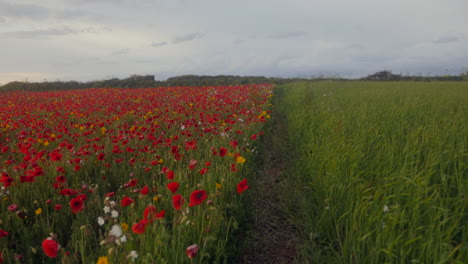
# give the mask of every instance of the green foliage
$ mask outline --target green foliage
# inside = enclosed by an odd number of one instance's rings
[[[64,82],[60,81],[50,82],[11,82],[0,87],[0,91],[38,91],[61,90],[67,90],[91,88],[137,88],[160,87],[189,86],[205,86],[228,85],[241,85],[267,83],[283,84],[300,79],[280,78],[268,78],[260,76],[249,76],[245,77],[228,75],[210,76],[184,75],[170,78],[165,81],[155,81],[154,76],[150,75],[144,76],[139,76],[135,75],[128,78],[122,79],[115,78],[111,79],[86,82],[80,82],[72,81]]]
[[[462,263],[468,259],[468,210],[468,82],[342,82],[326,81],[310,83],[295,83],[284,86],[284,97],[276,110],[286,112],[290,139],[286,144],[292,144],[295,149],[296,161],[289,174],[298,188],[284,195],[284,199],[292,199],[302,209],[289,211],[293,220],[304,233],[301,251],[304,262],[317,263]]]

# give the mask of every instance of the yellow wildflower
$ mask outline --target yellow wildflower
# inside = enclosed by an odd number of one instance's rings
[[[236,162],[239,163],[243,163],[247,160],[241,156],[239,156],[236,158]]]
[[[39,208],[35,210],[35,214],[38,215],[40,215],[42,212],[42,208]]]
[[[103,257],[99,257],[97,262],[95,263],[98,264],[109,264],[108,257],[106,256],[101,256]]]

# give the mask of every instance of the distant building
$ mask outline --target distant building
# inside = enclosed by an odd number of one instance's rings
[[[374,74],[368,76],[363,79],[372,80],[396,80],[402,77],[399,75],[394,74],[390,71],[381,71]]]

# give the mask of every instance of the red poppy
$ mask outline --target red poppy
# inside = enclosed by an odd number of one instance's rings
[[[192,149],[196,149],[196,142],[195,140],[193,141],[187,141],[185,144],[186,151],[187,150]]]
[[[66,180],[65,176],[61,175],[59,176],[57,176],[55,180],[55,181],[63,183],[67,181]]]
[[[67,189],[62,189],[60,192],[61,195],[72,196],[77,194],[77,192],[69,188],[65,188]]]
[[[164,218],[165,214],[165,210],[163,210],[161,211],[157,213],[156,214],[155,216],[157,220],[158,219]]]
[[[226,148],[222,147],[221,147],[219,151],[219,155],[222,157],[226,155],[228,151],[227,150]]]
[[[128,206],[134,202],[134,200],[127,196],[125,196],[121,201],[121,206],[123,207]]]
[[[142,219],[137,223],[133,224],[132,229],[133,232],[137,234],[142,234],[144,233],[148,223],[148,220],[146,219]]]
[[[58,204],[54,206],[54,210],[59,211],[62,209],[62,205],[60,204]]]
[[[238,194],[242,194],[242,192],[243,192],[249,188],[249,186],[247,184],[247,179],[243,179],[242,181],[238,183],[237,188],[237,190]]]
[[[190,201],[189,205],[190,207],[201,204],[205,199],[207,199],[206,191],[204,190],[194,190],[190,196]]]
[[[168,171],[166,175],[167,179],[174,179],[174,173],[171,169],[171,171]]]
[[[148,186],[144,186],[140,191],[141,194],[143,195],[147,195],[149,193],[149,189]]]
[[[186,253],[188,257],[188,258],[192,258],[195,257],[199,249],[199,248],[197,244],[194,244],[186,248]]]
[[[58,251],[60,248],[60,246],[57,241],[56,241],[51,238],[46,238],[48,239],[43,240],[42,244],[42,248],[44,252],[48,257],[53,258],[57,257]]]
[[[179,186],[179,183],[177,182],[172,182],[168,184],[167,187],[172,193],[174,193],[178,190]]]
[[[153,215],[155,215],[157,211],[156,212],[156,207],[152,205],[148,206],[147,206],[144,211],[143,216],[144,219],[148,219],[148,220],[152,221]]]
[[[138,181],[137,179],[131,179],[129,182],[129,186],[132,186],[133,187],[137,185]]]
[[[204,168],[200,170],[200,175],[203,175],[207,173],[208,172],[208,168]]]
[[[232,148],[236,148],[238,145],[238,141],[236,140],[232,141],[231,140],[230,144]]]
[[[9,233],[2,229],[0,229],[0,238],[4,237],[9,235]]]
[[[107,197],[111,197],[115,196],[115,192],[110,192],[104,195]]]
[[[173,206],[175,209],[176,210],[180,210],[181,206],[183,205],[184,201],[183,197],[179,194],[178,195],[174,195],[172,198]]]
[[[101,154],[98,154],[97,158],[99,158],[97,159],[101,161],[104,160],[105,156],[105,154],[104,153],[100,153]]]
[[[85,201],[89,198],[86,197],[88,196],[84,194],[80,194],[76,196],[75,199],[79,199],[83,201]]]
[[[190,162],[189,167],[190,169],[194,169],[197,164],[197,160],[191,159]]]
[[[163,167],[161,170],[162,173],[165,174],[169,171],[169,168],[167,167]]]
[[[250,137],[252,140],[256,140],[257,139],[257,135],[255,134],[254,134]]]
[[[52,161],[61,161],[63,155],[61,153],[55,152],[53,152],[49,154],[50,157]]]
[[[18,208],[19,207],[15,204],[12,204],[8,206],[8,211],[12,212],[17,210]]]
[[[79,212],[84,209],[84,204],[83,199],[81,199],[77,197],[75,197],[69,203],[73,213],[75,213],[75,214]]]

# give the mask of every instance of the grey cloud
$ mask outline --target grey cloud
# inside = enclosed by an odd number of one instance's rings
[[[154,42],[150,45],[153,47],[159,47],[164,46],[168,44],[166,41],[162,41],[164,42]]]
[[[49,10],[40,6],[28,4],[24,4],[14,3],[16,4],[8,3],[0,3],[0,15],[7,17],[20,18],[25,18],[42,19],[47,18],[50,14]]]
[[[129,48],[124,48],[119,50],[118,50],[111,53],[111,55],[120,55],[127,54],[129,53],[131,49]]]
[[[432,41],[433,43],[438,44],[442,44],[455,42],[459,42],[461,40],[458,37],[454,36],[442,36],[444,37],[440,37]]]
[[[47,29],[29,30],[12,31],[8,32],[0,33],[0,36],[7,38],[31,39],[39,39],[43,38],[54,37],[84,33],[98,33],[104,31],[110,31],[113,29],[107,28],[95,28],[91,27],[80,29],[75,29],[67,27],[61,28],[51,28]]]
[[[196,39],[199,38],[200,38],[204,35],[200,33],[191,33],[189,34],[183,35],[174,37],[172,41],[173,45],[174,44],[191,41]]]
[[[362,50],[360,49],[364,49],[367,47],[364,45],[355,43],[350,45],[349,44],[348,48]]]
[[[65,27],[66,28],[51,28],[49,29],[31,30],[13,31],[1,33],[0,36],[7,38],[31,38],[31,39],[47,37],[56,36],[61,36],[80,33],[79,32],[78,30]]]
[[[269,35],[268,38],[277,39],[286,39],[300,37],[307,35],[309,33],[302,31],[294,31],[292,32],[287,32],[275,34]]]

